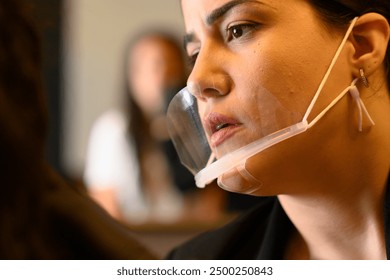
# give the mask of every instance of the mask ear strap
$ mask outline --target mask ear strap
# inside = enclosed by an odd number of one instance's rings
[[[330,65],[315,94],[304,116],[303,121],[307,121],[307,119],[313,108],[329,76],[331,71],[333,68],[348,38],[351,33],[354,26],[358,18],[359,17],[355,17],[352,21],[344,37],[337,50],[335,55],[332,60]]]
[[[315,123],[323,117],[340,99],[351,89],[352,85],[350,86],[349,86],[333,100],[325,109],[321,112],[308,124],[308,128],[312,127]]]
[[[375,123],[368,112],[361,98],[360,97],[360,93],[356,85],[358,78],[357,78],[351,83],[352,84],[348,87],[338,96],[315,118],[308,124],[308,128],[312,127],[318,120],[322,118],[322,116],[326,114],[327,111],[331,108],[349,91],[351,96],[357,105],[359,114],[358,128],[361,133],[362,129],[363,117],[363,112],[365,115],[371,124],[371,125],[375,125]]]

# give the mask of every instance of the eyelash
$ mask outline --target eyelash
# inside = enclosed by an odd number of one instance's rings
[[[257,29],[258,25],[253,23],[240,23],[242,24],[237,24],[229,26],[226,29],[226,38],[227,42],[238,39],[242,37],[246,37],[247,36],[256,29]],[[238,37],[235,37],[234,32],[234,30],[240,30],[241,32]]]
[[[258,24],[252,23],[240,23],[242,24],[238,24],[232,25],[227,27],[225,31],[226,33],[226,41],[228,42],[239,39],[239,38],[247,36],[252,32],[257,29],[258,29]],[[187,60],[188,64],[191,68],[194,67],[198,55],[198,51],[195,54],[189,55]],[[241,29],[242,33],[239,37],[235,37],[234,33],[234,29]]]

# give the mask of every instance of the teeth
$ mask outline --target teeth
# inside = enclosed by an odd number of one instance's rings
[[[215,129],[217,130],[215,131],[218,131],[223,128],[228,126],[228,124],[226,123],[223,123],[216,125]]]

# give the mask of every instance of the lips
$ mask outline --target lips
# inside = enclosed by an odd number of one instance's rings
[[[223,143],[226,140],[235,134],[241,123],[240,123],[235,119],[226,116],[215,112],[209,114],[206,118],[205,122],[205,126],[207,131],[210,136],[210,144],[212,147],[216,147]]]

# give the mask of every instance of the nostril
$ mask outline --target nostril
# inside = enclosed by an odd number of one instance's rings
[[[204,98],[202,92],[201,86],[197,83],[192,82],[188,82],[187,84],[187,88],[189,92],[197,98],[200,99]]]
[[[225,94],[220,91],[217,87],[209,86],[211,87],[202,87],[201,84],[192,82],[188,82],[187,84],[187,88],[190,93],[198,99],[203,100],[204,100],[210,97],[215,97],[225,95]]]

